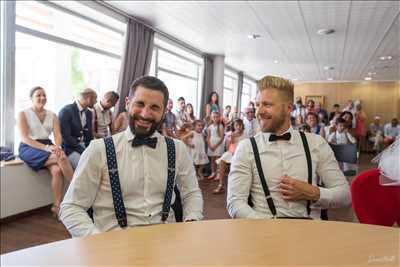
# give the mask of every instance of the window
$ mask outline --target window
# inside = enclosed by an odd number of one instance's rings
[[[223,100],[223,106],[224,108],[228,105],[232,106],[230,107],[236,106],[235,100],[235,91],[236,93],[238,87],[238,83],[237,74],[228,70],[225,70],[224,75],[224,81]]]
[[[241,100],[241,109],[242,113],[247,106],[250,101],[255,102],[256,90],[256,84],[254,81],[247,78],[244,78],[242,91]]]
[[[200,108],[199,105],[200,101],[201,75],[202,77],[203,62],[202,58],[198,55],[189,52],[177,46],[165,41],[160,38],[156,37],[152,60],[150,68],[150,75],[154,75],[163,81],[169,89],[170,99],[173,99],[175,109],[177,106],[177,99],[184,96],[186,103],[192,103],[196,115],[198,116]]]
[[[15,96],[14,103],[15,117],[18,112],[30,106],[29,91],[34,86],[41,86],[46,90],[47,96],[46,108],[56,113],[65,105],[72,102],[83,88],[89,87],[97,91],[100,98],[106,91],[117,90],[125,28],[126,23],[92,9],[76,1],[49,2],[29,1],[15,1],[15,8],[15,90]],[[18,148],[19,134],[14,126],[14,150]]]

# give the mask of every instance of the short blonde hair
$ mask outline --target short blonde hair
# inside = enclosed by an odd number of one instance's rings
[[[292,102],[294,97],[294,84],[290,81],[287,79],[279,77],[273,76],[265,76],[257,82],[257,87],[259,91],[261,91],[269,89],[276,89],[283,96],[285,101]]]

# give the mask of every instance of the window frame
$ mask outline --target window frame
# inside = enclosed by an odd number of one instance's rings
[[[1,101],[1,120],[0,125],[1,129],[0,140],[2,146],[7,146],[13,151],[15,150],[14,129],[16,123],[15,118],[15,77],[16,65],[15,61],[16,33],[20,33],[27,34],[31,36],[55,43],[69,46],[95,53],[100,55],[122,60],[123,50],[120,55],[88,45],[82,44],[68,39],[43,32],[20,25],[16,24],[16,9],[17,1],[2,1],[2,17],[2,27],[4,38],[4,45],[2,45],[1,72],[2,78],[0,94]],[[126,33],[114,27],[105,24],[97,20],[52,2],[46,1],[34,1],[46,6],[90,22],[94,24],[123,35]],[[122,17],[117,13],[111,15],[112,9],[106,12],[100,4],[92,3],[89,5],[85,5],[114,19],[126,24],[128,19]]]

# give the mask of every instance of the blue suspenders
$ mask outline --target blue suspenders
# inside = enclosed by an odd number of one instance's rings
[[[112,137],[104,137],[104,141],[106,149],[107,161],[108,169],[110,180],[113,201],[115,213],[116,218],[120,227],[122,228],[127,227],[127,217],[120,184],[115,150],[114,143]],[[174,190],[175,166],[175,160],[176,156],[175,145],[174,141],[171,138],[165,137],[166,145],[167,143],[168,161],[168,175],[166,188],[166,192],[164,197],[164,201],[161,216],[162,223],[166,221],[168,217],[171,206],[172,195]]]

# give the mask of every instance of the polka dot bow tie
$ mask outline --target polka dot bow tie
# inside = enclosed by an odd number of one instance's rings
[[[144,145],[145,145],[154,149],[156,148],[157,143],[157,139],[156,137],[152,138],[148,137],[144,138],[141,138],[135,137],[132,142],[132,147],[138,147]]]

